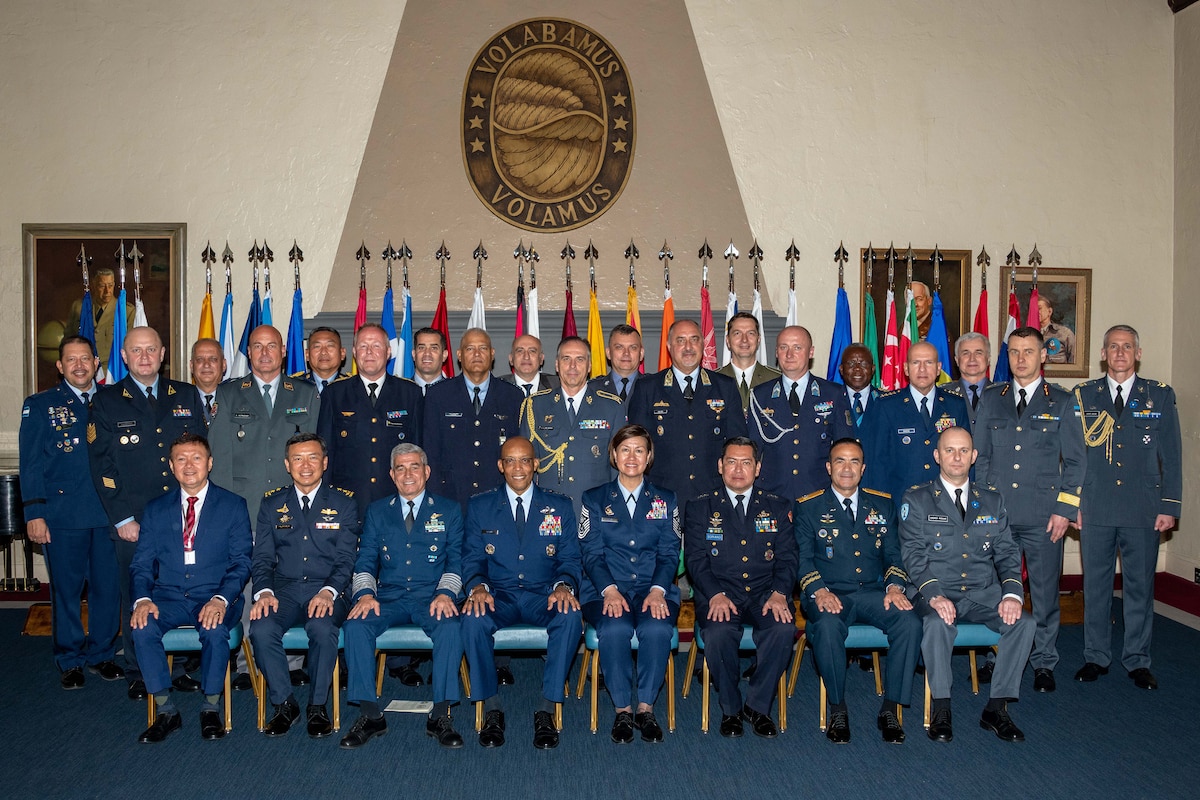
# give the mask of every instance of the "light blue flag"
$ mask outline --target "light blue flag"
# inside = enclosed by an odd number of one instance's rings
[[[107,368],[107,384],[112,385],[124,378],[128,373],[121,351],[126,334],[127,316],[125,312],[127,304],[127,295],[124,286],[122,286],[115,307],[118,312],[113,314],[113,345],[110,352]]]
[[[94,309],[90,291],[85,290],[81,303],[79,327],[77,333],[80,336],[86,337],[92,344],[93,353],[96,354],[95,335],[95,322]],[[76,332],[67,331],[68,336]]]
[[[272,304],[271,290],[268,287],[262,300],[261,320],[260,324],[273,325]]]
[[[223,379],[232,378],[236,353],[236,343],[233,326],[233,297],[231,292],[226,294],[222,311],[219,337],[226,365]]]
[[[299,287],[295,289],[286,343],[287,357],[286,371],[289,376],[305,372],[304,335],[304,324],[302,304],[302,291]]]
[[[415,375],[415,365],[413,357],[413,346],[412,303],[411,294],[406,286],[402,289],[403,309],[403,316],[402,325],[399,338],[401,367],[401,377],[412,379]]]
[[[843,383],[840,373],[840,366],[844,349],[853,342],[852,327],[848,297],[844,287],[839,286],[837,295],[835,317],[835,324],[831,342],[826,379],[839,384]]]

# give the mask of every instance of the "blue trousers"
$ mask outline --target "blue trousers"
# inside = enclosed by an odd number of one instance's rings
[[[109,534],[114,546],[117,562],[117,576],[119,595],[119,620],[122,625],[122,638],[123,664],[127,681],[131,683],[142,678],[136,651],[136,643],[129,624],[132,610],[132,603],[135,598],[131,598],[131,581],[130,568],[137,543],[119,539],[114,531],[110,530]]]
[[[108,526],[83,529],[55,529],[51,534],[51,541],[43,547],[50,578],[52,606],[53,650],[56,664],[61,671],[112,660],[116,649],[115,644],[120,624],[120,613],[117,557]],[[88,632],[84,632],[81,613],[81,598],[86,583],[88,599]]]
[[[795,639],[795,622],[777,622],[772,614],[764,615],[760,613],[768,595],[745,601],[744,613],[732,614],[728,622],[715,622],[707,619],[708,606],[698,604],[696,613],[704,641],[706,658],[717,685],[722,713],[731,716],[741,713],[743,702],[739,687],[740,673],[739,647],[745,625],[750,625],[757,654],[757,667],[749,682],[744,704],[753,710],[769,715],[779,679],[787,667]]]
[[[311,582],[277,581],[274,591],[280,607],[265,617],[251,622],[249,635],[253,646],[255,661],[264,674],[271,702],[277,705],[285,702],[292,693],[288,658],[282,644],[283,635],[292,627],[302,624],[309,638],[308,667],[310,678],[310,705],[324,705],[329,697],[338,650],[338,633],[348,611],[345,595],[340,595],[334,605],[332,614],[318,618],[309,618],[307,607],[312,598],[322,587]]]
[[[1122,571],[1124,642],[1121,662],[1127,671],[1149,667],[1151,663],[1150,652],[1154,614],[1154,593],[1155,571],[1161,535],[1151,527],[1117,527],[1098,525],[1089,522],[1080,537],[1084,587],[1084,659],[1107,667],[1112,659],[1112,634],[1111,611],[1116,555],[1120,552]]]
[[[668,602],[669,614],[666,619],[656,619],[648,612],[641,611],[644,595],[629,600],[630,611],[616,618],[603,615],[603,601],[590,602],[582,608],[584,618],[596,629],[600,662],[609,694],[615,708],[633,706],[634,687],[632,641],[635,632],[638,640],[636,699],[638,703],[654,704],[663,684],[679,607]]]
[[[497,694],[497,680],[495,672],[494,635],[497,630],[517,624],[527,624],[546,628],[548,635],[546,661],[543,671],[543,697],[552,702],[561,702],[565,699],[564,685],[582,633],[581,613],[577,611],[561,612],[547,608],[549,594],[524,591],[510,592],[494,592],[495,610],[479,617],[468,614],[462,616],[463,641],[469,667],[472,701],[485,700]]]
[[[229,634],[230,620],[235,626],[241,615],[241,599],[240,594],[227,610],[222,623],[206,631],[198,622],[199,613],[207,601],[165,601],[158,603],[159,618],[149,617],[145,628],[131,629],[141,674],[149,694],[156,694],[167,691],[171,685],[171,676],[167,666],[167,657],[162,641],[164,634],[172,629],[183,626],[195,626],[201,643],[201,690],[206,695],[220,695],[224,688],[224,680],[230,657]]]
[[[347,619],[343,626],[348,674],[348,700],[353,703],[378,700],[375,689],[375,643],[379,635],[389,628],[398,625],[418,625],[433,642],[433,665],[432,678],[434,702],[456,702],[460,697],[457,671],[463,655],[463,643],[460,627],[460,617],[444,617],[438,621],[429,614],[430,598],[416,600],[400,599],[380,601],[380,616],[370,614],[364,619]]]

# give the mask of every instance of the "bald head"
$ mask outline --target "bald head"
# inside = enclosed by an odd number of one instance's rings
[[[928,342],[919,342],[910,346],[905,365],[905,371],[911,385],[923,394],[927,394],[934,387],[941,368],[940,362],[936,348]]]

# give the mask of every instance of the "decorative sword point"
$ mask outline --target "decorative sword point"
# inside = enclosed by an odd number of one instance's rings
[[[849,255],[844,246],[844,242],[839,242],[839,248],[835,251],[834,259],[841,267],[848,259]]]
[[[731,261],[739,258],[740,254],[734,244],[731,238],[729,245],[724,251],[723,256]]]

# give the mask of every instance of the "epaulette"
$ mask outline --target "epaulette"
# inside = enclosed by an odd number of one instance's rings
[[[295,379],[299,379],[303,380],[306,376],[306,371],[300,371],[295,373],[290,374],[289,377]]]
[[[1159,381],[1160,382],[1156,382],[1157,387],[1160,388],[1169,388],[1167,384],[1163,382]]]
[[[888,499],[891,499],[891,494],[886,492],[874,489],[864,488],[866,487],[860,487],[863,492]]]
[[[277,494],[282,493],[287,491],[290,487],[284,486],[286,487],[277,487],[268,491],[264,493],[263,500]]]
[[[557,390],[553,388],[548,387],[539,390],[530,396],[540,396],[547,395]]]
[[[807,501],[818,497],[824,494],[825,489],[821,489],[810,493],[797,499],[797,503],[803,503]]]
[[[330,490],[337,492],[342,494],[348,498],[353,498],[355,492],[340,487],[330,486]]]
[[[881,393],[878,399],[893,396],[907,391],[907,388],[900,388]]]
[[[962,387],[960,383],[956,385],[954,381],[949,381],[936,387],[936,388],[960,398],[964,397],[962,393]]]
[[[986,393],[995,390],[1002,391],[1011,385],[1009,381],[1001,381],[999,382],[993,382],[986,385],[983,391]]]
[[[619,396],[614,393],[609,392],[605,390],[596,390],[595,392],[596,396],[601,397],[615,401],[619,403],[622,402]]]

